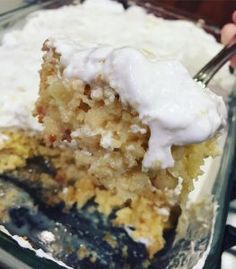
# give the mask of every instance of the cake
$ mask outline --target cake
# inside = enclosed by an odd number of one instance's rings
[[[43,47],[45,52],[43,65],[40,74],[41,78],[39,98],[36,104],[35,114],[44,127],[43,133],[47,144],[51,146],[60,145],[60,141],[67,141],[73,148],[77,161],[78,177],[73,188],[73,195],[66,193],[64,197],[67,202],[69,198],[78,205],[81,201],[80,195],[81,189],[87,199],[82,201],[85,202],[94,197],[102,213],[109,214],[116,208],[116,217],[113,223],[126,228],[130,236],[135,240],[143,240],[146,244],[151,257],[164,246],[163,232],[174,225],[173,217],[188,193],[192,190],[192,183],[194,178],[201,174],[200,168],[206,157],[215,155],[217,151],[216,134],[225,125],[226,111],[222,98],[214,94],[208,89],[203,90],[190,76],[180,63],[173,61],[158,61],[155,57],[132,48],[125,47],[116,49],[105,46],[85,49],[61,37],[57,39],[47,40]],[[181,195],[175,197],[174,191],[181,177],[182,183]]]
[[[202,90],[192,79],[186,68],[193,74],[207,62],[221,47],[212,37],[190,22],[163,20],[145,12],[141,7],[133,6],[126,11],[120,4],[108,0],[98,1],[90,0],[79,6],[69,6],[56,10],[41,11],[30,17],[23,29],[15,30],[5,34],[0,51],[3,78],[0,82],[0,91],[4,93],[0,116],[0,171],[4,173],[24,167],[29,159],[40,156],[51,162],[56,171],[52,177],[44,176],[40,180],[46,189],[56,188],[56,193],[45,193],[45,198],[53,204],[59,200],[64,202],[68,208],[76,205],[80,209],[89,201],[94,200],[100,213],[109,216],[115,212],[114,227],[122,227],[132,239],[145,245],[150,259],[165,246],[164,232],[175,227],[189,193],[193,188],[193,181],[202,173],[201,168],[205,158],[219,154],[217,143],[220,129],[226,124],[226,110],[222,98],[214,94],[208,89]],[[213,87],[227,89],[230,82],[230,77],[225,67],[213,80]],[[136,80],[136,86],[150,86],[146,89],[157,90],[148,92],[147,96],[138,93],[137,87],[133,87],[133,92],[128,91]],[[167,96],[158,94],[162,81],[169,82]],[[43,43],[43,62],[39,78],[37,73],[40,68],[42,55],[40,51]],[[122,75],[114,67],[112,60],[118,61]],[[39,31],[33,40],[30,34],[36,27]],[[157,111],[155,103],[158,99],[161,110]],[[135,68],[135,72],[129,73],[129,67]],[[129,82],[130,75],[134,75],[134,80]],[[15,64],[16,60],[22,62],[21,66]],[[183,112],[175,114],[182,106]],[[155,75],[159,76],[159,82],[155,81]],[[181,78],[185,86],[181,88]],[[175,110],[175,100],[179,108]],[[153,114],[149,108],[153,104]],[[38,95],[38,85],[40,81],[40,90]],[[188,41],[188,48],[184,47]],[[127,19],[130,24],[127,28]]]

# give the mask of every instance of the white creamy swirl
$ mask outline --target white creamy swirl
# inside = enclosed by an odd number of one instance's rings
[[[118,2],[107,0],[86,0],[83,4],[67,6],[56,9],[42,10],[32,14],[25,20],[25,24],[7,31],[3,36],[0,48],[0,67],[1,71],[0,88],[0,128],[9,128],[16,127],[26,129],[42,130],[41,126],[31,114],[38,96],[39,80],[39,72],[42,61],[42,54],[41,50],[43,42],[48,38],[57,36],[63,33],[71,43],[84,44],[87,48],[88,44],[106,44],[112,47],[121,47],[126,46],[136,48],[142,51],[148,51],[156,55],[159,60],[174,59],[180,61],[192,75],[199,69],[222,48],[221,44],[217,43],[213,37],[191,22],[182,20],[178,21],[165,20],[146,13],[144,9],[135,5],[126,10]],[[221,94],[226,95],[232,89],[233,79],[225,65],[216,76],[212,83],[215,89],[219,89]]]

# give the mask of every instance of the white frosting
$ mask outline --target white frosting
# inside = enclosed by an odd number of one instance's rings
[[[24,128],[28,128],[40,130],[41,126],[37,122],[32,116],[32,110],[38,94],[39,80],[38,69],[39,71],[42,59],[41,47],[44,41],[49,37],[61,34],[66,35],[72,42],[83,44],[93,43],[110,45],[114,47],[130,46],[154,54],[160,59],[175,59],[180,61],[185,65],[192,75],[197,71],[212,57],[223,47],[219,44],[211,36],[190,22],[184,21],[170,21],[161,19],[147,13],[141,8],[133,6],[125,12],[122,6],[114,1],[104,0],[87,0],[83,5],[73,6],[67,6],[54,10],[43,10],[30,15],[27,19],[24,27],[20,24],[20,29],[9,30],[3,37],[2,44],[0,47],[0,67],[1,71],[0,88],[0,127],[10,127],[14,126]],[[223,86],[224,91],[228,92],[232,89],[229,85],[231,80],[226,67],[218,73],[214,81],[214,86]]]
[[[143,168],[150,168],[158,164],[163,168],[171,167],[174,163],[171,153],[171,145],[183,145],[201,142],[213,136],[221,127],[225,125],[227,112],[223,99],[210,91],[209,89],[204,89],[197,83],[193,80],[187,70],[178,61],[157,61],[154,57],[148,58],[138,50],[131,48],[126,48],[114,49],[110,47],[103,47],[88,49],[82,49],[74,44],[72,45],[62,38],[49,41],[50,46],[54,46],[61,55],[61,62],[64,66],[63,76],[66,78],[79,78],[88,83],[93,84],[98,76],[101,76],[119,95],[124,104],[129,104],[138,111],[139,116],[143,123],[148,125],[151,132],[148,149],[144,156],[143,163]],[[107,138],[104,147],[108,145]]]

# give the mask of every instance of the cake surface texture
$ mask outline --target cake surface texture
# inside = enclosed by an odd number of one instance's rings
[[[181,204],[181,199],[177,197],[171,197],[168,188],[173,192],[178,183],[179,178],[182,178],[184,187],[188,193],[191,189],[191,181],[201,173],[200,167],[203,163],[204,158],[215,154],[217,146],[215,136],[218,130],[225,125],[226,117],[226,108],[222,98],[214,94],[208,89],[203,90],[190,76],[181,64],[175,61],[157,61],[154,57],[150,59],[136,49],[128,48],[113,49],[109,47],[104,47],[85,49],[68,43],[61,37],[57,40],[47,40],[42,48],[46,51],[44,58],[44,62],[42,66],[39,98],[36,104],[36,115],[44,127],[44,134],[46,141],[49,145],[58,145],[62,141],[67,141],[72,145],[81,167],[87,171],[85,178],[81,177],[76,184],[89,184],[91,189],[95,186],[100,189],[105,187],[106,191],[102,191],[104,197],[111,191],[112,196],[106,198],[107,203],[103,213],[111,213],[113,208],[122,207],[116,214],[115,223],[126,227],[131,227],[135,230],[129,230],[129,235],[135,240],[145,240],[151,258],[163,245],[163,232],[172,226],[172,211]],[[149,224],[148,220],[153,221],[154,225]],[[165,214],[160,213],[164,207]],[[144,214],[148,211],[149,217]],[[144,218],[146,223],[142,224]]]

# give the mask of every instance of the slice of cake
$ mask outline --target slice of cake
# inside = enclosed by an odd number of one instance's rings
[[[46,40],[43,49],[45,53],[41,73],[40,94],[36,105],[35,114],[44,127],[44,137],[49,145],[71,147],[76,161],[76,182],[60,195],[69,204],[76,203],[81,206],[93,197],[102,213],[109,214],[115,209],[116,215],[113,224],[123,226],[132,238],[145,244],[151,257],[164,246],[163,232],[174,226],[182,204],[192,187],[193,179],[202,173],[200,167],[204,162],[204,157],[213,156],[217,153],[216,133],[226,124],[226,109],[222,98],[214,94],[208,89],[202,89],[190,76],[183,66],[175,61],[158,61],[152,54],[131,48],[94,47],[84,48],[64,39]]]

